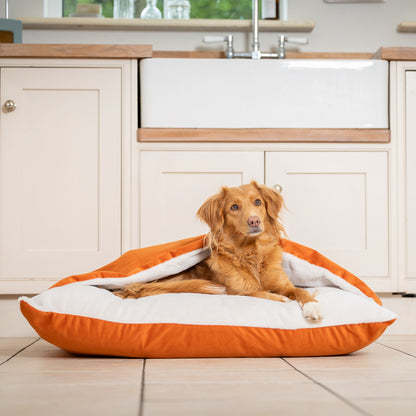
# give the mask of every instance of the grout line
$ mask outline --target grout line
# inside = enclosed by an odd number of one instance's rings
[[[299,369],[297,368],[284,357],[281,357],[283,361],[284,361],[289,365],[296,371],[303,375],[303,376],[307,378],[330,393],[355,410],[364,416],[371,416],[371,413],[369,413],[364,410],[338,393],[330,388],[321,383]]]
[[[2,362],[1,361],[0,365],[2,365],[6,363],[25,350],[40,340],[40,338],[38,338],[34,340],[34,341],[29,344],[25,346],[9,357]]]
[[[379,345],[383,346],[387,348],[391,349],[404,354],[410,356],[414,358],[416,358],[416,356],[410,353],[403,351],[399,349],[385,344],[379,341],[375,342]]]
[[[144,400],[145,380],[145,374],[146,360],[144,357],[143,362],[142,372],[141,379],[141,385],[140,396],[139,411],[138,416],[143,416]]]

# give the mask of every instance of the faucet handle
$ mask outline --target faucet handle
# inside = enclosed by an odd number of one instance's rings
[[[234,56],[233,41],[233,36],[231,35],[227,35],[225,36],[206,36],[203,38],[203,42],[206,43],[211,43],[226,42],[226,47],[225,54],[226,58],[233,58]]]
[[[303,45],[309,44],[308,43],[308,39],[306,38],[299,38],[285,37],[285,41],[288,43]]]
[[[295,38],[287,37],[283,35],[279,35],[278,41],[277,58],[280,59],[284,59],[286,56],[285,43],[290,43],[304,45],[308,44],[308,39],[306,38]]]
[[[227,42],[228,40],[228,36],[232,36],[233,35],[228,35],[226,36],[204,36],[203,38],[203,42],[206,43],[212,43]]]

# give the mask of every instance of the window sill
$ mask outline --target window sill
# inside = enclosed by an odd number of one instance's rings
[[[74,29],[97,30],[149,30],[198,31],[247,31],[251,30],[251,20],[227,20],[205,19],[175,20],[163,20],[122,19],[100,18],[21,18],[23,25],[23,29],[46,29],[63,30]],[[291,21],[269,20],[260,20],[259,26],[260,31],[297,32],[311,32],[315,26],[315,21]]]

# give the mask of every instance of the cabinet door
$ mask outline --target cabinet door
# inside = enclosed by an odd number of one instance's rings
[[[253,179],[260,182],[264,182],[264,152],[198,151],[141,151],[140,156],[140,240],[141,247],[173,241],[183,238],[199,235],[208,232],[208,227],[196,219],[196,213],[198,209],[207,198],[215,194],[224,186],[237,186],[249,182]]]
[[[56,280],[66,275],[85,272],[103,265],[120,255],[121,185],[121,70],[116,68],[2,68],[1,73],[1,104],[13,99],[17,108],[8,113],[3,105],[1,113],[0,157],[0,278],[6,291],[14,281],[26,279],[18,291],[40,290],[33,282]]]
[[[404,207],[405,211],[405,268],[405,291],[416,292],[416,122],[415,118],[416,104],[416,71],[406,71],[406,128],[405,132],[406,136],[405,141],[406,163],[405,168],[405,203]]]
[[[283,187],[283,194],[287,207],[283,217],[286,230],[290,239],[318,250],[353,273],[370,282],[374,290],[391,290],[391,283],[389,279],[388,222],[387,152],[268,152],[266,158],[266,183],[271,186],[278,184]]]

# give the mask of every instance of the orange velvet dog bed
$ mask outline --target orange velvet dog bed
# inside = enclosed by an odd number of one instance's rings
[[[190,294],[166,294],[136,299],[121,299],[103,288],[114,288],[138,281],[150,281],[180,272],[205,259],[210,251],[203,247],[203,236],[161,245],[129,251],[109,265],[92,272],[63,279],[45,292],[31,298],[23,297],[19,299],[22,313],[42,338],[72,353],[133,357],[247,357],[336,355],[349,353],[360,349],[375,341],[396,318],[394,313],[382,307],[379,298],[358,278],[314,250],[283,239],[283,267],[294,284],[316,292],[325,317],[318,325],[305,320],[296,301],[285,303],[243,296]]]

